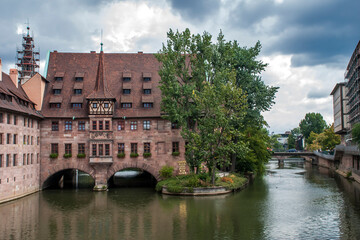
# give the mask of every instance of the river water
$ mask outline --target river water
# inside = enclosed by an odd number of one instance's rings
[[[360,239],[360,185],[328,172],[328,170],[298,163],[287,163],[280,169],[275,161],[268,164],[268,174],[255,180],[243,191],[226,195],[211,197],[191,197],[163,196],[154,192],[153,188],[123,188],[111,189],[107,192],[93,192],[89,189],[73,190],[46,190],[11,202],[0,204],[0,239],[145,239],[301,239]]]

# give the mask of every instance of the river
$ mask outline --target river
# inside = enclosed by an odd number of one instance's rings
[[[360,239],[360,185],[333,174],[324,169],[298,163],[287,163],[280,169],[276,162],[269,162],[266,176],[256,178],[244,191],[226,195],[210,197],[191,197],[163,196],[154,192],[153,188],[115,188],[105,192],[93,192],[88,189],[70,190],[47,190],[13,201],[0,205],[0,239],[113,239],[269,239]]]

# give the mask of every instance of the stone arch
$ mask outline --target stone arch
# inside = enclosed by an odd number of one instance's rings
[[[87,164],[76,162],[70,162],[60,165],[55,165],[51,167],[48,167],[47,171],[42,172],[41,181],[41,188],[43,188],[43,184],[53,175],[58,172],[69,169],[77,169],[88,174],[95,180],[96,178],[94,169],[92,168]]]
[[[129,168],[138,168],[146,171],[152,175],[157,181],[160,181],[159,169],[150,165],[145,162],[139,161],[136,161],[132,162],[118,163],[110,167],[107,174],[107,180],[108,180],[117,172],[124,169]]]

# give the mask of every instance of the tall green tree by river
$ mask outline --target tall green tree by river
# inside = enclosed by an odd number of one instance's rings
[[[261,80],[259,75],[266,65],[256,59],[261,47],[259,42],[251,49],[241,48],[237,42],[225,41],[221,31],[216,43],[212,43],[212,37],[208,33],[192,35],[188,29],[183,32],[169,30],[167,42],[156,56],[162,65],[159,71],[161,78],[162,103],[161,108],[166,114],[164,118],[177,123],[182,129],[182,135],[187,143],[186,160],[192,170],[199,169],[201,164],[205,163],[213,174],[216,166],[229,164],[230,156],[237,160],[246,160],[246,156],[249,150],[249,139],[244,131],[249,127],[260,130],[265,123],[260,113],[269,109],[273,102],[274,96],[277,88],[269,88]]]

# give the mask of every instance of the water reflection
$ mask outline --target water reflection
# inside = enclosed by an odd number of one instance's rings
[[[360,221],[360,186],[336,175],[325,169],[318,169],[303,163],[286,163],[280,167],[275,161],[268,165],[269,172],[266,176],[257,178],[247,189],[237,193],[213,197],[183,197],[159,195],[151,188],[118,188],[105,192],[94,192],[85,189],[77,190],[51,190],[42,192],[8,203],[0,205],[0,239],[191,239],[349,239],[360,239],[359,225]]]

